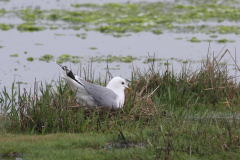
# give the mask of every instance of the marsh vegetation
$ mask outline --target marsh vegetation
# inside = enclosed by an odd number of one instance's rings
[[[61,80],[52,84],[35,83],[34,91],[20,93],[20,86],[18,92],[12,89],[12,93],[7,93],[5,89],[1,93],[1,107],[5,112],[1,118],[1,131],[2,135],[0,139],[1,144],[0,149],[2,155],[7,155],[15,153],[22,153],[26,158],[37,157],[41,158],[52,157],[60,159],[69,156],[74,159],[81,155],[77,151],[82,151],[81,157],[90,158],[98,157],[123,159],[127,158],[138,159],[185,159],[190,157],[196,159],[220,159],[224,158],[239,159],[239,140],[240,132],[239,127],[240,123],[239,118],[239,84],[234,77],[228,75],[227,65],[219,64],[223,59],[224,55],[231,54],[227,49],[224,53],[215,57],[208,57],[207,61],[203,62],[200,69],[193,71],[189,71],[184,65],[180,73],[175,73],[172,69],[167,66],[165,70],[161,71],[153,67],[155,62],[153,57],[150,67],[146,72],[142,73],[133,68],[132,77],[129,82],[132,92],[126,92],[125,106],[121,109],[115,110],[100,107],[94,110],[83,108],[77,104],[74,92]],[[107,71],[105,79],[96,79],[89,69],[88,72],[81,71],[86,80],[104,86],[112,75]],[[37,141],[38,145],[32,143]],[[45,151],[50,150],[50,153]]]

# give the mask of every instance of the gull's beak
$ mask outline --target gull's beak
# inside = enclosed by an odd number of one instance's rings
[[[65,70],[64,66],[63,66],[55,61],[53,60],[57,65],[59,65],[65,72]]]
[[[132,88],[127,87],[126,88],[130,93],[131,89]]]

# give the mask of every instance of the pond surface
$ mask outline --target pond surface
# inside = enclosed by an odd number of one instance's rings
[[[239,6],[240,2],[229,1],[230,5],[226,4],[220,6],[230,12],[231,11],[238,16],[230,18],[231,14],[220,21],[218,15],[216,19],[207,20],[202,20],[198,16],[193,23],[189,18],[185,18],[180,17],[189,14],[180,10],[174,11],[174,15],[179,13],[180,20],[173,17],[171,20],[161,17],[161,23],[154,14],[152,19],[144,15],[151,16],[146,8],[140,11],[136,16],[144,18],[134,19],[135,12],[125,11],[127,3],[137,5],[129,7],[143,6],[136,0],[121,1],[122,6],[118,9],[114,3],[112,8],[105,4],[110,2],[118,2],[113,0],[82,0],[81,2],[74,0],[65,1],[61,0],[53,1],[9,0],[11,1],[0,1],[0,53],[1,57],[0,62],[0,88],[6,87],[10,88],[13,82],[23,82],[23,88],[29,88],[33,86],[35,80],[49,83],[53,80],[57,80],[63,72],[57,65],[52,62],[52,59],[57,60],[63,64],[69,66],[74,72],[79,74],[79,67],[87,67],[92,63],[95,78],[102,77],[106,75],[107,59],[108,61],[108,67],[113,76],[121,76],[128,79],[131,77],[132,65],[130,56],[132,55],[134,67],[143,71],[149,67],[151,63],[147,63],[147,58],[155,56],[158,60],[155,64],[156,69],[165,69],[167,61],[176,72],[180,71],[183,65],[199,68],[201,60],[206,58],[208,52],[215,55],[228,49],[235,58],[235,51],[239,63],[240,37],[240,30],[239,26],[240,14]],[[226,55],[223,59],[229,62],[228,70],[235,75],[234,64],[230,55]],[[188,4],[182,1],[177,2],[162,0],[163,4],[173,9],[175,4]],[[122,14],[116,23],[116,17],[108,17],[111,12]],[[195,9],[188,12],[198,12],[206,8],[201,8],[195,7]],[[90,8],[89,6],[79,7],[75,4],[81,5],[87,3],[91,3]],[[107,13],[102,18],[98,18],[98,9],[99,13]],[[148,1],[149,6],[158,0]],[[165,10],[166,18],[170,13]],[[96,8],[93,4],[101,5]],[[75,21],[80,17],[81,22]],[[113,8],[117,8],[116,10],[109,10]],[[83,23],[84,18],[88,19]],[[106,26],[111,28],[106,30]],[[163,19],[168,23],[162,22]],[[230,7],[235,4],[236,7]],[[74,17],[68,16],[74,14]],[[49,19],[50,16],[55,19]],[[46,58],[46,55],[51,56]],[[178,5],[177,8],[182,7]]]

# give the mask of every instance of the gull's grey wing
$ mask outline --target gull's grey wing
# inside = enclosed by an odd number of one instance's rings
[[[111,90],[107,88],[97,85],[87,82],[83,80],[80,80],[84,87],[92,97],[99,106],[106,106],[110,107],[117,108],[119,104],[117,104],[117,97],[118,97],[116,93],[115,93]]]

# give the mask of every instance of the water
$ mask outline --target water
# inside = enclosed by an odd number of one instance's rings
[[[138,58],[134,63],[134,68],[138,67],[142,71],[148,68],[150,64],[144,64],[143,61],[147,59],[148,55],[164,59],[156,64],[156,68],[161,69],[167,68],[162,63],[170,62],[176,72],[181,70],[182,63],[177,60],[184,60],[199,61],[205,58],[208,52],[209,42],[205,41],[198,43],[192,43],[188,41],[194,36],[201,40],[205,40],[210,39],[209,35],[201,33],[173,33],[166,30],[163,34],[157,35],[150,32],[128,33],[132,35],[127,37],[116,38],[111,35],[93,31],[66,29],[62,27],[70,25],[61,21],[54,22],[45,20],[39,21],[38,19],[37,24],[52,24],[62,26],[58,29],[54,30],[47,29],[37,32],[19,32],[16,27],[7,31],[0,30],[0,46],[4,46],[0,50],[1,59],[0,60],[0,90],[5,86],[10,88],[14,80],[23,82],[23,88],[29,88],[33,86],[35,80],[49,83],[53,80],[57,80],[63,72],[58,66],[51,62],[38,61],[45,54],[53,54],[55,61],[61,54],[69,54],[73,56],[78,56],[83,57],[80,61],[83,67],[90,64],[90,58],[97,56],[102,57],[110,55],[123,56],[131,55]],[[7,10],[17,10],[23,8],[38,8],[47,10],[56,9],[73,10],[72,4],[80,2],[75,0],[65,1],[61,0],[57,1],[51,1],[11,0],[8,2],[0,1],[0,9],[4,8]],[[113,76],[121,76],[128,79],[131,77],[132,63],[115,62],[107,64]],[[239,54],[240,36],[235,34],[226,34],[224,35],[218,35],[217,39],[221,39],[225,38],[229,40],[234,40],[235,42],[227,44],[224,50],[227,49],[234,55],[236,50]],[[9,23],[17,25],[24,23],[24,21],[12,13],[0,17],[0,23]],[[103,77],[106,72],[107,62],[95,62],[91,65],[95,71],[95,77]],[[215,42],[211,42],[210,53],[218,54],[221,51],[225,44]],[[80,3],[93,3],[102,4],[108,2],[116,2],[113,0],[104,0],[100,1],[96,0],[84,0]],[[71,67],[76,74],[79,69],[80,65],[68,62],[63,64]],[[86,33],[86,39],[82,39],[75,34]],[[200,22],[199,24],[215,25],[215,22]],[[200,67],[200,63],[191,63],[191,66],[195,68]],[[227,22],[226,25],[237,25],[239,22]],[[31,62],[27,61],[27,57],[33,57],[35,61]],[[229,68],[234,74],[232,61]],[[225,57],[226,61],[231,59],[230,54]],[[18,57],[9,57],[14,54],[18,54]],[[138,2],[137,0],[133,0],[129,2]],[[239,62],[239,55],[236,60]],[[177,40],[180,36],[182,40]],[[95,50],[90,48],[95,46]],[[122,2],[128,2],[127,0]]]

